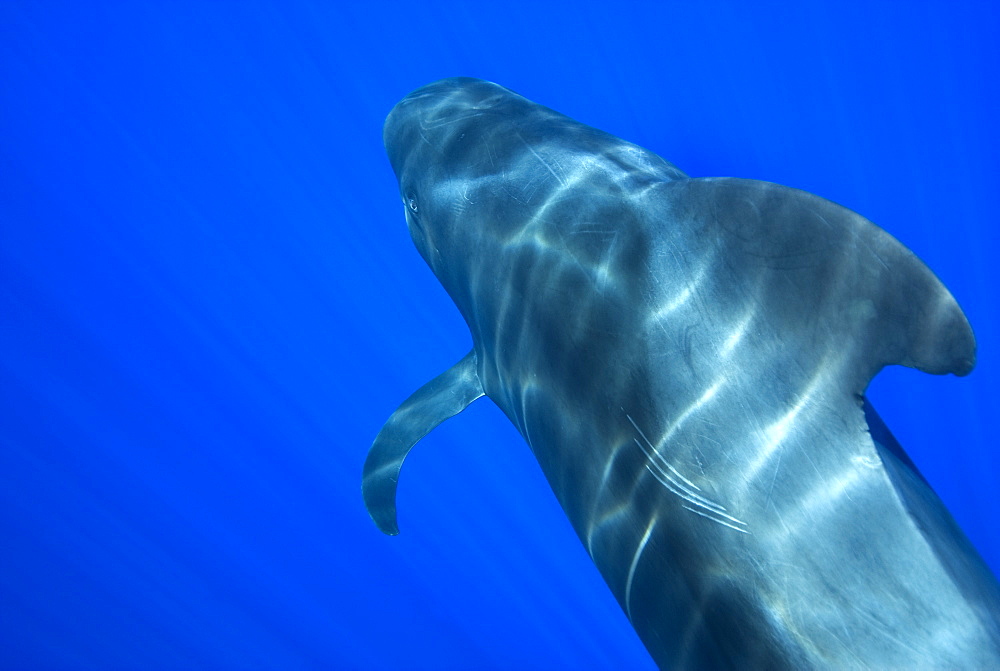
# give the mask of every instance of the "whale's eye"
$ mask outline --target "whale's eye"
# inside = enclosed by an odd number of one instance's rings
[[[412,212],[416,213],[418,210],[417,202],[415,196],[412,194],[408,194],[406,197],[406,201],[407,205]]]

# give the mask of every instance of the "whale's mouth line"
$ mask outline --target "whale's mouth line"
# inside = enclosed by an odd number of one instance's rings
[[[418,231],[423,239],[427,239],[427,233],[417,218],[411,215],[407,210],[405,219],[407,224],[410,228],[411,232],[415,229]]]

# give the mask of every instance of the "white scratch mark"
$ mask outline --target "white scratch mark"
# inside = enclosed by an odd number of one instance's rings
[[[646,468],[663,486],[676,495],[694,505],[699,506],[708,512],[698,512],[701,514],[723,524],[727,524],[721,520],[710,517],[708,513],[724,518],[740,525],[747,526],[747,524],[719,510],[726,510],[720,506],[700,497],[697,500],[687,496],[676,488],[676,483],[672,483],[661,477],[659,473],[651,468],[647,464]],[[689,510],[693,509],[683,506]]]
[[[751,534],[748,530],[736,526],[710,516],[701,511],[687,506],[683,506],[684,508],[705,518],[745,534]],[[746,524],[744,523],[736,520],[740,524]]]
[[[780,468],[780,465],[783,453],[779,451],[775,468],[764,508],[766,509],[770,503],[771,497],[778,472]]]
[[[546,160],[518,133],[516,133],[518,137],[529,151],[540,161],[561,186],[565,187],[566,185],[564,180],[557,174]]]
[[[685,477],[664,458],[627,412],[626,417],[642,438],[646,445],[637,438],[632,438],[649,461],[646,468],[660,484],[673,494],[692,505],[702,509],[696,510],[687,506],[683,507],[718,523],[745,533],[750,533],[740,527],[747,527],[746,523],[728,514],[725,507],[699,494],[701,489]],[[714,395],[714,388],[702,396],[702,402]]]
[[[685,484],[694,489],[700,491],[700,488],[692,482],[687,479],[678,472],[668,463],[659,454],[648,438],[631,417],[630,415],[626,413],[627,418],[633,426],[649,447],[663,463],[681,479]],[[647,457],[653,458],[647,453]]]

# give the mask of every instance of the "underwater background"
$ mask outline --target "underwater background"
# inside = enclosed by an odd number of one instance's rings
[[[360,496],[360,469],[371,440],[400,401],[467,353],[471,338],[456,309],[412,246],[381,139],[381,123],[393,104],[414,88],[448,75],[491,79],[553,109],[651,149],[693,176],[736,176],[777,182],[816,193],[861,213],[897,237],[937,273],[965,309],[979,340],[979,365],[968,378],[936,377],[897,367],[883,371],[868,391],[873,404],[988,562],[1000,571],[1000,468],[995,429],[1000,399],[1000,129],[1000,5],[989,2],[436,2],[0,2],[0,669],[650,669],[654,666],[579,542],[522,439],[491,402],[481,401],[434,431],[408,458],[399,488],[400,537],[383,536],[369,519]]]

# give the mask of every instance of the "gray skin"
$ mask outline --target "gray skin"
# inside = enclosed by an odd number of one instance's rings
[[[455,77],[420,88],[398,103],[385,121],[384,141],[400,190],[412,239],[467,321],[475,347],[464,359],[406,400],[380,431],[364,466],[363,492],[370,514],[383,532],[396,534],[395,491],[402,459],[422,435],[484,394],[500,406],[528,443],[574,528],[656,663],[662,668],[1000,668],[1000,585],[862,396],[870,380],[885,365],[902,364],[935,374],[968,374],[975,362],[975,342],[970,326],[948,290],[911,252],[870,221],[825,199],[780,185],[732,178],[694,179],[647,150],[572,120],[488,81]]]

